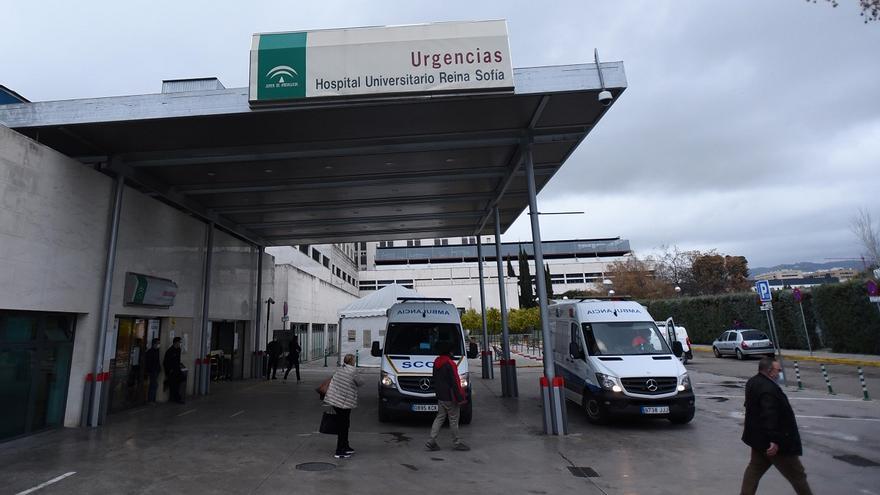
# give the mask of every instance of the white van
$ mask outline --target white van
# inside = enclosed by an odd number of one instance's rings
[[[691,343],[686,328],[675,323],[671,317],[664,321],[655,321],[655,323],[670,345],[676,340],[682,343],[683,353],[680,359],[683,364],[687,364],[689,360],[693,360],[693,353],[691,347]]]
[[[577,302],[562,301],[550,306],[550,323],[553,340],[553,356],[556,374],[564,378],[566,398],[582,406],[590,423],[604,423],[616,416],[629,415],[668,418],[672,423],[683,424],[692,420],[695,410],[695,398],[686,369],[676,357],[681,355],[681,342],[674,341],[671,347],[661,334],[645,307],[633,301],[591,299]]]
[[[434,361],[437,357],[436,348],[438,342],[448,342],[457,365],[462,386],[465,390],[468,401],[461,411],[460,423],[469,424],[472,418],[472,404],[468,360],[477,356],[467,354],[467,346],[458,311],[446,298],[399,298],[400,302],[390,307],[387,312],[388,319],[383,345],[376,341],[372,343],[371,355],[381,358],[381,369],[378,387],[379,400],[378,413],[380,422],[387,422],[397,415],[427,413],[435,413],[438,407],[433,384],[432,371]]]

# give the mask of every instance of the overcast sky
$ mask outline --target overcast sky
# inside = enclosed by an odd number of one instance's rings
[[[880,23],[864,25],[855,0],[840,0],[840,7],[800,0],[652,1],[635,2],[561,1],[349,1],[294,2],[92,1],[87,2],[2,0],[4,18],[0,36],[0,83],[36,101],[160,92],[162,79],[216,76],[228,87],[247,86],[249,42],[253,33],[456,20],[507,19],[514,67],[592,62],[595,47],[604,61],[624,61],[629,87],[538,198],[540,211],[586,210],[586,216],[542,216],[543,239],[623,236],[639,254],[647,254],[662,244],[747,256],[751,266],[857,257],[862,251],[847,225],[858,208],[866,207],[880,220]],[[529,220],[523,215],[506,234],[505,240],[530,240]]]

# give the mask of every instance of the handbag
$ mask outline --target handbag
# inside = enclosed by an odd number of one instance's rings
[[[320,433],[329,434],[335,435],[339,433],[339,428],[337,416],[335,413],[328,412],[324,412],[320,423],[319,430]]]
[[[315,390],[319,395],[321,400],[323,400],[328,391],[332,376],[321,383]]]

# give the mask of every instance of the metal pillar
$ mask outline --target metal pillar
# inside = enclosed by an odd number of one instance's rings
[[[213,244],[214,224],[211,222],[207,224],[206,239],[206,253],[204,261],[203,284],[203,294],[202,317],[200,335],[200,349],[198,355],[201,364],[198,369],[196,387],[198,395],[207,395],[209,390],[210,376],[210,344],[208,337],[210,294]]]
[[[251,372],[252,378],[257,378],[260,376],[259,371],[258,356],[259,344],[259,329],[261,318],[262,296],[262,267],[264,247],[257,246],[258,251],[256,300],[255,317],[252,333],[253,333],[252,361]]]
[[[478,232],[477,239],[478,269],[481,307],[482,327],[482,351],[481,355],[482,371],[482,379],[492,379],[492,359],[488,344],[488,337],[486,308],[484,278],[484,271],[481,238]]]
[[[495,239],[496,247],[499,288],[500,307],[502,330],[502,338],[501,373],[502,397],[517,397],[516,377],[515,368],[508,366],[511,361],[510,356],[508,322],[508,313],[506,301],[506,291],[504,281],[504,275],[503,262],[501,254],[501,249],[500,214],[498,206],[494,207],[495,225]]]
[[[552,349],[552,337],[550,331],[548,301],[539,224],[539,214],[536,198],[536,186],[534,176],[534,168],[531,143],[526,143],[525,148],[525,169],[528,186],[529,208],[533,241],[536,286],[538,291],[543,339],[544,374],[550,393],[542,395],[547,400],[543,405],[545,425],[552,424],[552,431],[547,431],[546,434],[563,435],[567,432],[567,422],[563,390],[560,381],[555,379]],[[551,421],[546,420],[550,416]]]
[[[115,266],[117,247],[119,224],[120,220],[124,187],[125,187],[124,178],[117,174],[115,182],[115,191],[113,207],[110,223],[110,229],[105,267],[105,275],[102,295],[99,331],[97,337],[96,353],[92,394],[90,402],[89,426],[96,427],[104,421],[104,411],[101,405],[107,401],[102,399],[103,385],[107,376],[104,371],[104,358],[107,351],[106,344],[109,322],[110,302],[112,290],[112,282]]]

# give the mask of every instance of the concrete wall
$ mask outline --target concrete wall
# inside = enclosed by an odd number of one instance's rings
[[[78,314],[65,421],[66,426],[79,425],[86,374],[94,371],[100,321],[100,312],[114,180],[0,125],[0,309],[63,312]],[[199,347],[207,224],[130,188],[124,190],[110,308],[111,326],[114,316],[157,317],[162,321],[162,353],[170,346],[170,335],[185,336],[188,344],[182,359],[191,370]],[[257,249],[224,232],[215,229],[212,268],[210,319],[247,320],[249,329],[255,326]],[[123,305],[125,272],[134,272],[174,280],[180,287],[173,307],[165,309]],[[263,268],[263,299],[274,296],[274,259],[265,254]],[[254,348],[249,335],[244,344],[245,357]],[[192,372],[189,387],[193,388]]]

